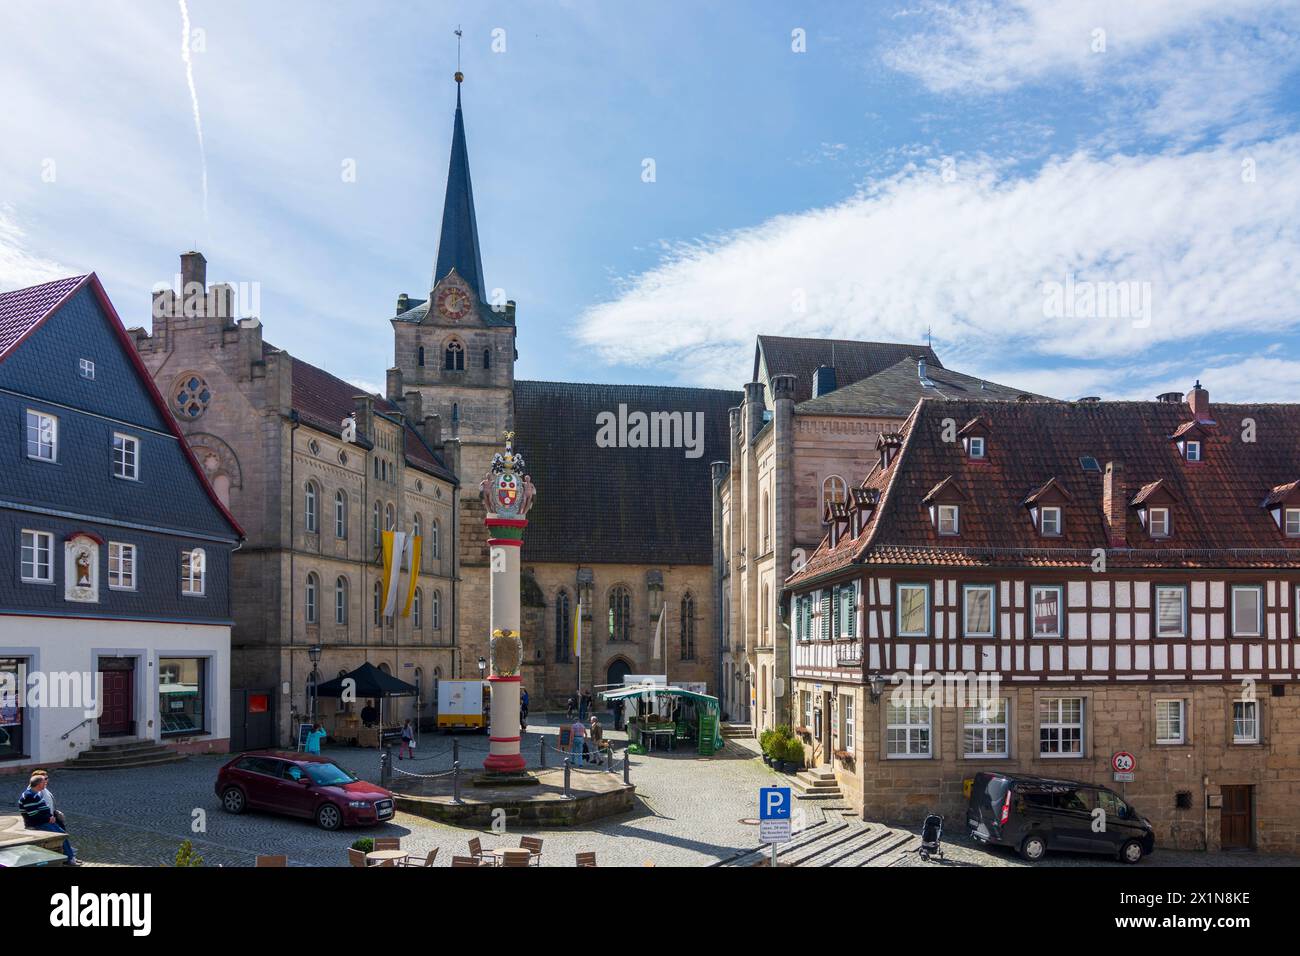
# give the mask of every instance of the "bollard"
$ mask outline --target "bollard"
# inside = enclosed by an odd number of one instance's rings
[[[459,741],[453,737],[453,764],[459,763]]]
[[[613,773],[613,765],[612,746],[607,750],[605,752],[605,759],[606,771],[609,773]]]
[[[571,763],[567,756],[564,762],[564,794],[565,798],[571,798],[570,783]]]
[[[462,802],[460,796],[460,768],[459,761],[453,761],[453,801],[458,804]]]
[[[625,784],[630,784],[630,755],[626,753],[623,763],[623,775]]]
[[[381,785],[386,789],[390,788],[392,776],[391,761],[391,748],[386,747],[382,753],[380,758],[381,780]]]
[[[544,737],[539,742],[539,764],[541,768],[545,769],[546,765],[546,741]]]

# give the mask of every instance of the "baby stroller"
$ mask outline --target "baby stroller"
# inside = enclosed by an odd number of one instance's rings
[[[921,837],[921,844],[917,851],[923,860],[927,861],[937,855],[940,859],[944,858],[941,842],[943,823],[943,817],[937,814],[929,814],[924,820]]]

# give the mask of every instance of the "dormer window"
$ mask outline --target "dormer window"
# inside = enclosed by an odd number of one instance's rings
[[[1040,513],[1040,533],[1047,537],[1056,537],[1062,534],[1062,509],[1058,506],[1044,506]]]
[[[1143,486],[1129,505],[1137,510],[1140,521],[1151,538],[1157,539],[1169,538],[1172,534],[1172,506],[1181,500],[1175,493],[1169,482],[1163,479],[1158,479]]]
[[[1185,444],[1185,459],[1189,462],[1197,462],[1201,461],[1201,442],[1198,440],[1188,440]]]
[[[1262,505],[1269,513],[1278,529],[1288,538],[1300,538],[1300,480],[1273,487],[1265,498]]]
[[[1285,532],[1288,537],[1300,537],[1300,508],[1287,508],[1285,511]]]
[[[985,456],[985,438],[981,436],[971,436],[968,441],[968,450],[969,456],[973,459],[983,459]]]
[[[959,535],[959,507],[955,505],[939,505],[937,523],[939,535]]]
[[[987,459],[987,445],[990,428],[989,422],[984,417],[977,417],[964,424],[957,434],[962,443],[967,456],[971,461],[982,461]]]
[[[1204,460],[1204,442],[1211,434],[1213,423],[1198,421],[1188,421],[1179,426],[1170,437],[1174,442],[1181,457],[1188,463],[1198,463]]]
[[[1153,507],[1148,510],[1148,528],[1150,535],[1154,538],[1162,538],[1170,536],[1170,509],[1163,507]]]

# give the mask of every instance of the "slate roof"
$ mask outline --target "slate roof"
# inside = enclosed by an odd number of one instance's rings
[[[0,294],[0,358],[14,347],[65,299],[83,283],[87,276],[78,275]]]
[[[292,361],[292,405],[302,422],[336,437],[341,434],[341,421],[355,410],[355,396],[368,393],[363,389],[296,357]],[[454,482],[456,478],[437,454],[433,452],[408,422],[404,428],[406,463],[432,475]],[[373,395],[375,412],[396,421],[400,411],[396,405],[379,395]],[[264,342],[264,355],[278,350]]]
[[[811,398],[813,372],[822,365],[835,367],[837,383],[841,388],[890,368],[905,359],[925,358],[930,369],[942,369],[942,364],[932,348],[925,345],[773,336],[760,334],[757,341],[752,381],[759,381],[760,364],[764,364],[769,377],[779,374],[793,374],[796,378],[795,401],[802,402]]]
[[[516,381],[515,388],[516,448],[523,454],[537,491],[523,545],[523,561],[581,564],[614,563],[661,565],[712,564],[712,486],[710,462],[729,458],[729,409],[742,403],[740,392],[699,388]],[[704,428],[703,455],[689,459],[682,448],[603,448],[597,446],[597,415],[604,411],[618,414],[620,403],[632,411],[702,412]]]
[[[930,397],[945,399],[961,398],[1015,401],[1023,396],[1041,399],[1045,397],[930,364],[927,358],[926,377],[933,386],[923,386],[919,377],[917,359],[909,356],[881,371],[822,396],[798,403],[795,410],[802,414],[849,415],[877,417],[905,418],[920,399]]]
[[[475,213],[460,93],[460,84],[458,80],[452,144],[438,251],[433,278],[433,287],[454,268],[476,294],[480,302],[486,300],[483,271]]]
[[[1091,564],[1094,548],[1106,549],[1109,567],[1220,568],[1300,567],[1300,540],[1286,538],[1263,505],[1271,491],[1300,478],[1300,404],[1216,405],[1212,409],[1221,423],[1255,419],[1258,441],[1242,443],[1238,427],[1209,426],[1202,462],[1186,463],[1169,437],[1191,414],[1185,405],[1156,402],[1026,403],[927,400],[919,402],[903,426],[904,442],[888,470],[875,466],[862,485],[882,493],[876,512],[856,538],[846,533],[833,548],[826,538],[804,568],[787,581],[791,587],[851,569],[855,564],[990,567],[1079,567]],[[1082,471],[1079,458],[1123,462],[1126,548],[1111,549],[1102,507],[1103,473]],[[922,502],[929,490],[948,477],[963,492],[959,538],[939,537]],[[1062,491],[1063,535],[1048,539],[1038,536],[1025,505],[1026,499],[1053,478]],[[1173,535],[1157,541],[1147,536],[1133,504],[1156,487],[1171,494]],[[943,419],[966,421],[979,415],[989,424],[987,461],[967,460],[960,443],[943,442]]]

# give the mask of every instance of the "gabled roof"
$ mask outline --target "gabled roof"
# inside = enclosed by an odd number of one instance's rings
[[[1254,419],[1268,439],[1246,444],[1216,429],[1205,438],[1211,454],[1191,468],[1167,438],[1187,414],[1187,407],[1158,402],[919,402],[902,427],[904,442],[888,469],[872,468],[862,485],[880,491],[882,500],[861,534],[842,537],[834,548],[826,538],[801,571],[787,581],[791,587],[842,574],[861,564],[990,567],[1088,567],[1097,548],[1106,549],[1110,567],[1205,568],[1300,568],[1300,541],[1284,538],[1259,502],[1266,495],[1286,494],[1283,487],[1295,481],[1296,462],[1300,457],[1300,404],[1217,405],[1220,420]],[[1127,548],[1113,548],[1103,512],[1103,473],[1082,471],[1080,457],[1123,463],[1124,501],[1165,491],[1179,500],[1179,515],[1172,538],[1157,541],[1145,533],[1134,510],[1125,508]],[[972,503],[963,508],[961,538],[940,538],[920,502],[948,475],[960,480]],[[986,416],[1001,446],[1014,452],[971,464],[956,443],[943,441],[943,419],[967,420],[977,415]],[[1070,497],[1062,502],[1063,532],[1046,546],[1022,505],[1026,489],[1045,488],[1053,477],[1069,483]]]
[[[926,398],[952,399],[963,398],[1015,401],[1024,397],[1043,401],[1045,397],[940,367],[931,367],[927,358],[926,377],[933,387],[921,384],[916,357],[908,356],[883,369],[827,394],[801,402],[795,408],[801,414],[853,415],[900,418],[906,417],[919,399]]]
[[[1068,500],[1071,496],[1065,486],[1053,476],[1027,496],[1023,502],[1024,506],[1031,506],[1039,501],[1044,500],[1050,495],[1056,495]]]
[[[292,404],[301,421],[319,430],[335,436],[341,435],[341,421],[355,410],[355,396],[369,393],[374,400],[376,413],[397,422],[400,411],[396,405],[379,395],[373,394],[301,359],[292,358]],[[431,450],[409,422],[404,427],[406,463],[431,474],[455,483],[455,476],[435,452]],[[272,346],[264,344],[264,351],[274,351]]]
[[[460,91],[460,81],[458,77],[452,142],[440,237],[433,279],[433,287],[454,268],[476,294],[480,304],[486,299],[483,272],[472,189]]]
[[[876,374],[906,359],[912,359],[914,369],[916,359],[924,358],[931,369],[941,369],[942,365],[933,350],[925,345],[759,335],[757,340],[752,381],[759,381],[760,368],[765,367],[769,379],[778,374],[793,374],[796,379],[794,401],[803,402],[811,398],[813,372],[822,365],[835,368],[838,390],[869,376]]]
[[[1133,498],[1130,504],[1137,508],[1158,497],[1167,497],[1176,501],[1180,498],[1166,479],[1158,479],[1144,485]]]
[[[1297,480],[1273,487],[1262,503],[1262,507],[1268,508],[1276,506],[1284,502],[1294,494],[1300,486],[1300,480]]]
[[[16,352],[23,342],[65,303],[85,287],[92,291],[112,331],[137,374],[139,380],[169,431],[176,439],[197,480],[222,517],[238,538],[245,538],[243,530],[228,508],[222,503],[194,455],[172,412],[158,390],[97,275],[93,272],[6,293],[0,293],[0,363]]]
[[[729,409],[742,403],[740,392],[700,388],[517,381],[515,385],[515,439],[537,491],[521,553],[524,562],[558,562],[572,564],[710,565],[712,561],[712,461],[729,459]],[[663,411],[703,414],[703,454],[688,459],[683,448],[599,447],[597,415],[608,412],[617,416],[622,405],[629,413]]]

